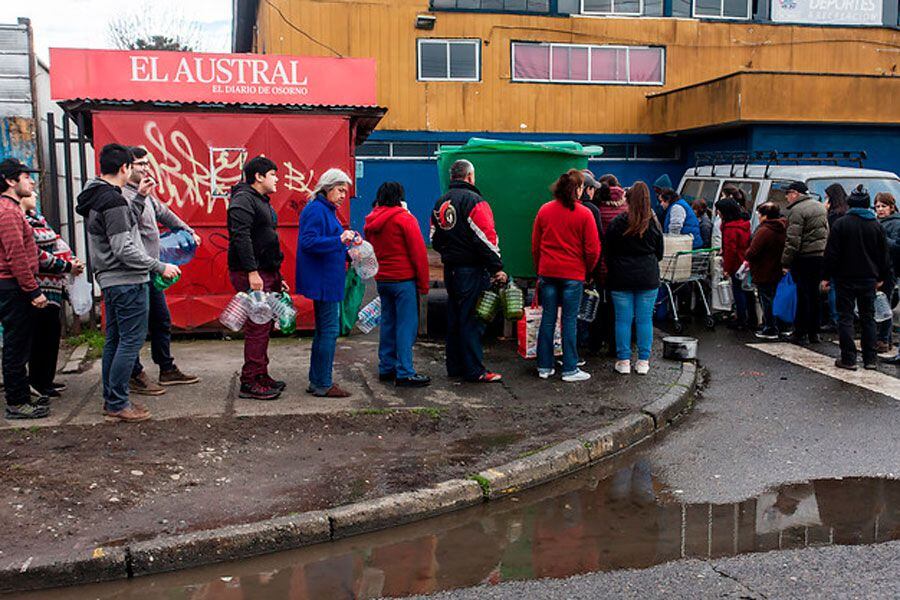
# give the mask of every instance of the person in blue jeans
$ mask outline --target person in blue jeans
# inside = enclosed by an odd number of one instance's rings
[[[660,282],[659,263],[663,256],[663,237],[661,229],[650,207],[649,191],[645,183],[638,181],[626,193],[628,211],[615,218],[607,230],[604,240],[604,248],[608,269],[608,284],[615,309],[617,355],[616,372],[627,375],[632,370],[632,325],[635,324],[638,354],[634,370],[639,374],[648,374],[653,333],[652,316]]]
[[[385,182],[377,191],[374,209],[366,218],[364,229],[365,237],[373,246],[379,266],[378,272],[375,277],[381,302],[381,318],[379,348],[379,381],[393,381],[396,387],[424,387],[430,384],[430,378],[415,371],[413,364],[413,351],[418,329],[418,294],[427,295],[429,287],[429,268],[426,248],[416,218],[403,206],[405,194],[402,185],[396,182]]]
[[[576,382],[590,379],[590,374],[581,370],[577,350],[577,318],[585,279],[595,267],[600,255],[600,243],[596,219],[590,210],[580,202],[585,182],[585,175],[575,168],[561,175],[551,189],[554,199],[544,204],[538,211],[533,227],[531,246],[534,264],[539,278],[539,293],[543,312],[538,334],[537,353],[538,376],[545,380],[554,374],[554,334],[557,318],[558,306],[562,308],[561,334],[563,349],[562,379],[566,382]]]
[[[351,181],[348,175],[339,169],[333,167],[322,174],[314,190],[314,195],[304,208],[300,216],[297,250],[296,271],[297,292],[313,301],[314,308],[315,330],[312,346],[307,393],[320,397],[344,398],[351,395],[333,381],[333,365],[339,328],[340,305],[343,300],[348,246],[357,234],[349,230],[345,231],[337,217],[336,212],[348,198]]]
[[[159,273],[164,279],[172,279],[181,274],[177,266],[163,263],[146,252],[140,235],[139,220],[144,208],[143,203],[152,186],[152,181],[146,180],[141,183],[137,197],[130,205],[121,193],[121,188],[129,179],[134,158],[131,149],[118,144],[109,144],[101,150],[99,158],[101,176],[88,184],[78,197],[77,211],[87,222],[92,269],[101,288],[106,311],[106,340],[103,351],[102,368],[104,414],[107,421],[136,422],[151,418],[150,412],[140,404],[131,402],[129,396],[129,383],[134,365],[147,333],[148,321],[148,289],[150,273]]]

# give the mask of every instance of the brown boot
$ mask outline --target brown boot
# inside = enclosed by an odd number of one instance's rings
[[[333,384],[331,388],[326,392],[321,397],[337,398],[343,398],[350,397],[351,393],[347,391],[342,388],[337,384]]]
[[[131,393],[149,396],[159,396],[165,394],[166,390],[161,386],[151,381],[144,370],[136,377],[132,377],[129,382],[129,389]]]
[[[163,386],[195,384],[200,381],[200,377],[190,374],[184,374],[178,367],[174,367],[168,371],[161,371],[159,377],[159,384]]]
[[[105,420],[108,422],[122,422],[129,423],[145,421],[151,418],[151,413],[145,409],[143,411],[133,406],[128,406],[125,408],[116,412],[105,412]]]

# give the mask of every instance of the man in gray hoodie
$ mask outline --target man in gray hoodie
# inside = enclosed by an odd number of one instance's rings
[[[152,361],[159,366],[159,384],[150,380],[138,356],[129,383],[131,393],[153,396],[165,394],[165,386],[199,383],[199,376],[184,373],[177,367],[171,353],[171,318],[164,292],[149,285],[149,310],[148,327],[150,335]],[[198,246],[201,238],[183,220],[149,192],[142,196],[141,184],[150,177],[149,155],[146,149],[139,147],[131,147],[134,158],[131,174],[121,193],[132,207],[137,200],[143,203],[143,210],[139,217],[139,225],[141,241],[148,255],[157,260],[160,256],[160,235],[158,223],[172,231],[183,230],[190,232]],[[155,186],[151,179],[150,186]]]
[[[108,421],[135,422],[150,419],[150,413],[143,406],[130,402],[128,384],[134,364],[147,333],[149,272],[158,273],[169,280],[181,274],[177,266],[162,263],[147,254],[141,240],[138,217],[143,211],[143,199],[138,199],[129,206],[121,192],[131,173],[133,156],[129,148],[118,144],[107,144],[101,151],[99,157],[101,176],[91,181],[78,197],[77,211],[87,222],[92,268],[102,291],[106,314],[106,340],[103,351],[102,366],[104,413]],[[151,183],[145,183],[140,191],[144,199],[149,192]]]

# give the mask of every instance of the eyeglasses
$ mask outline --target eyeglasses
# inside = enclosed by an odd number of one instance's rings
[[[147,161],[136,161],[132,163],[133,168],[134,167],[144,167],[149,166],[149,162]]]

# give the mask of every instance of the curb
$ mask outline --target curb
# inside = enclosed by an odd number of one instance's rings
[[[665,394],[636,413],[621,417],[607,426],[560,443],[531,455],[481,472],[466,479],[449,480],[431,487],[328,509],[269,519],[257,522],[158,538],[123,547],[94,549],[92,556],[44,560],[32,557],[21,563],[0,562],[0,594],[60,586],[69,586],[155,574],[291,549],[335,540],[428,518],[504,497],[558,478],[611,457],[667,428],[691,407],[700,371],[694,363],[684,362],[678,379]]]

